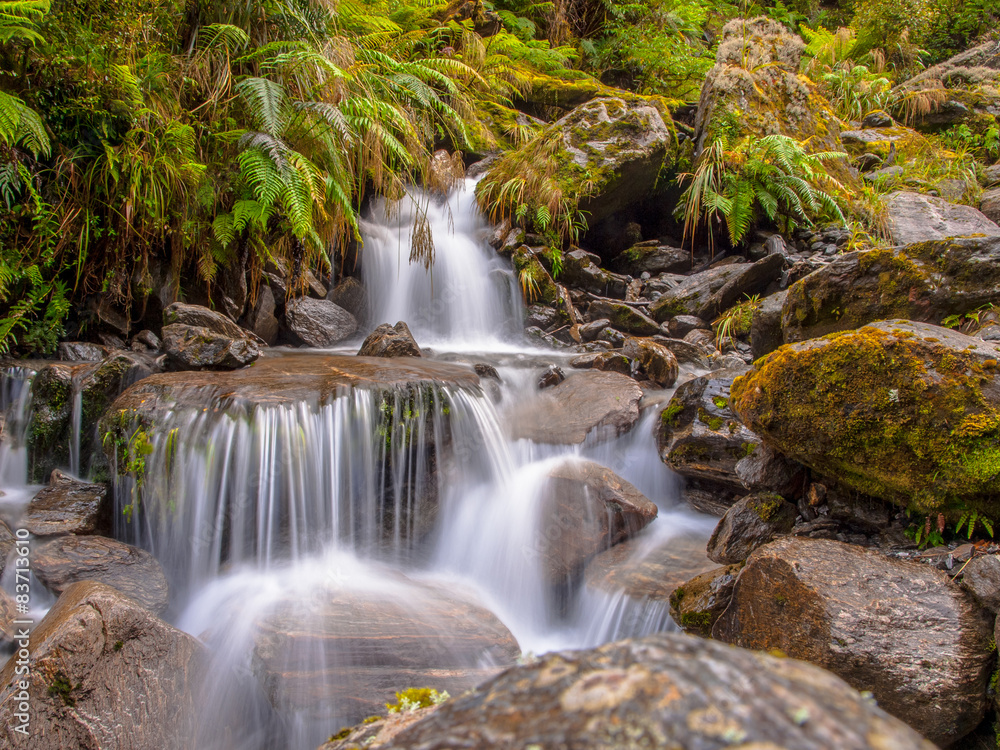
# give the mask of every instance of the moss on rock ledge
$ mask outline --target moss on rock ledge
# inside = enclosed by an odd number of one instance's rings
[[[784,347],[756,363],[752,371],[732,384],[730,404],[746,425],[781,452],[857,490],[924,513],[975,508],[993,518],[1000,516],[1000,349],[993,344],[934,326],[897,319]]]

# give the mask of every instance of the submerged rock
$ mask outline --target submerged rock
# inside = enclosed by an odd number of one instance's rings
[[[588,370],[573,374],[564,381],[528,400],[513,411],[511,429],[513,439],[528,439],[541,443],[570,445],[581,443],[592,434],[596,438],[619,435],[632,429],[639,417],[638,405],[643,391],[632,378],[618,373]]]
[[[193,719],[201,685],[207,670],[207,652],[195,638],[174,628],[111,587],[91,581],[76,584],[67,589],[31,634],[27,676],[15,674],[16,660],[10,659],[0,673],[0,733],[7,747],[40,750],[64,750],[68,748],[99,748],[103,750],[158,750],[195,746]],[[28,739],[14,730],[25,722],[18,718],[20,681],[27,681],[30,698],[30,723]]]
[[[102,536],[80,536],[72,535],[57,538],[37,548],[32,559],[32,571],[47,588],[57,595],[78,581],[95,581],[112,587],[157,614],[164,612],[169,604],[169,588],[161,565],[149,552]]]
[[[457,694],[512,663],[520,652],[512,635],[492,613],[464,594],[414,582],[400,576],[398,580],[378,582],[369,593],[349,586],[311,591],[307,602],[290,594],[254,622],[252,669],[272,704],[279,709],[297,711],[313,717],[336,716],[347,724],[382,711],[404,685],[430,686]]]
[[[857,491],[927,513],[972,507],[992,518],[999,516],[1000,471],[996,456],[1000,432],[1000,346],[932,325],[902,321],[886,321],[848,332],[785,346],[757,363],[751,372],[733,382],[730,404],[746,425],[783,454]]]
[[[29,504],[24,522],[25,529],[37,536],[48,536],[62,534],[93,534],[110,529],[111,502],[106,485],[82,482],[54,469],[48,485],[38,492]]]
[[[900,750],[933,750],[933,746],[914,731],[869,702],[834,675],[806,663],[750,652],[690,636],[662,634],[608,644],[592,650],[548,654],[532,664],[515,667],[464,695],[446,702],[437,711],[400,732],[385,748],[403,749],[571,747],[579,750],[653,747],[777,749],[814,750],[869,750],[875,746]]]
[[[976,727],[985,713],[987,685],[993,662],[992,619],[944,573],[928,565],[889,558],[876,551],[828,540],[785,538],[754,551],[740,575],[730,605],[714,626],[713,637],[742,647],[767,650],[778,649],[790,656],[827,668],[858,689],[871,691],[881,708],[916,728],[939,745],[955,742]]]
[[[358,356],[395,357],[405,356],[418,357],[422,356],[420,349],[405,322],[399,321],[394,326],[387,324],[381,324],[366,338],[358,352]]]
[[[357,328],[357,322],[352,314],[327,299],[316,299],[309,297],[300,297],[288,302],[285,309],[285,318],[290,330],[306,345],[314,347],[329,347],[353,335]]]

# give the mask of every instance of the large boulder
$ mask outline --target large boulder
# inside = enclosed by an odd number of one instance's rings
[[[981,199],[979,207],[984,216],[995,223],[1000,222],[1000,188],[993,188],[984,192]]]
[[[782,310],[782,331],[785,343],[800,341],[854,328],[877,321],[898,318],[938,323],[948,316],[970,311],[1000,299],[1000,237],[976,237],[922,242],[900,248],[852,252],[838,256],[828,265],[799,280],[789,288]]]
[[[32,572],[47,588],[58,595],[78,581],[96,581],[114,588],[157,614],[164,612],[169,604],[169,588],[162,568],[156,558],[146,551],[103,536],[70,535],[57,538],[38,547],[32,559]]]
[[[358,356],[397,357],[402,356],[421,357],[421,351],[408,327],[405,322],[399,321],[393,326],[386,324],[379,325],[364,341],[358,352]]]
[[[891,235],[894,242],[901,245],[958,237],[979,236],[1000,237],[1000,227],[975,208],[965,205],[950,203],[938,197],[912,192],[895,192],[887,197],[886,202]]]
[[[678,274],[688,272],[692,269],[692,252],[681,248],[662,244],[654,240],[638,244],[616,256],[610,263],[611,269],[638,278],[644,273],[655,275],[663,273]]]
[[[655,185],[664,161],[675,146],[674,128],[668,112],[657,99],[603,97],[586,102],[543,130],[533,139],[519,148],[505,154],[492,165],[486,176],[476,187],[481,203],[488,203],[498,197],[500,186],[496,181],[505,181],[508,173],[522,175],[526,167],[546,171],[564,196],[577,196],[584,181],[592,185],[591,193],[578,204],[592,227],[644,197]]]
[[[235,339],[248,337],[248,332],[241,328],[227,316],[203,306],[178,302],[171,304],[164,309],[163,320],[164,326],[177,324],[206,329],[218,335]]]
[[[31,634],[26,662],[28,674],[18,673],[20,657],[10,659],[0,673],[0,733],[7,747],[40,750],[64,750],[69,747],[102,750],[157,750],[195,746],[193,721],[199,689],[206,674],[208,659],[205,649],[195,638],[170,626],[116,590],[97,582],[81,582],[67,589]],[[24,682],[29,697],[27,718],[22,710]]]
[[[589,370],[573,374],[564,381],[535,395],[513,410],[511,417],[512,436],[516,439],[528,439],[542,443],[571,445],[583,443],[590,435],[595,439],[629,432],[639,419],[639,403],[643,391],[632,378],[618,373]]]
[[[622,299],[626,296],[627,280],[623,277],[603,269],[599,265],[601,257],[577,248],[575,248],[564,254],[562,269],[559,277],[561,281],[571,287],[584,290],[597,295]]]
[[[729,405],[730,389],[737,371],[722,371],[689,380],[680,386],[662,413],[658,437],[660,454],[663,461],[683,477],[718,486],[727,491],[742,494],[743,486],[736,472],[736,464],[756,448],[759,438],[741,424]]]
[[[496,673],[499,667],[512,664],[520,652],[509,630],[488,610],[461,593],[400,578],[396,581],[380,580],[368,592],[359,588],[338,586],[310,591],[307,598],[290,593],[252,623],[253,649],[251,667],[272,705],[283,711],[295,711],[312,718],[333,717],[352,723],[381,711],[403,685],[428,685],[457,694]]]
[[[551,653],[530,664],[515,667],[466,694],[446,702],[438,710],[400,732],[385,748],[403,749],[571,747],[580,750],[605,750],[647,747],[766,750],[791,747],[797,750],[869,750],[876,747],[898,750],[933,750],[933,746],[914,731],[869,702],[831,673],[792,659],[781,659],[683,635],[659,635],[617,642],[587,651]]]
[[[165,325],[162,331],[164,349],[172,366],[177,369],[234,369],[244,367],[255,361],[260,355],[260,349],[255,341],[245,336],[232,337],[203,327],[196,327],[183,324]]]
[[[801,141],[808,140],[812,151],[841,151],[840,121],[832,106],[819,92],[815,84],[800,73],[800,62],[805,46],[802,40],[777,21],[762,16],[751,20],[735,19],[725,25],[716,56],[716,64],[708,73],[702,88],[695,124],[696,151],[700,151],[728,128],[737,127],[740,133],[756,137],[779,133]],[[834,163],[833,168],[843,179],[850,179],[845,166]]]
[[[542,521],[537,542],[548,580],[560,584],[575,579],[590,558],[635,535],[656,518],[658,508],[631,484],[607,468],[591,461],[569,460],[561,463],[550,471],[540,512]]]
[[[873,324],[857,330],[785,346],[758,362],[747,375],[733,381],[729,402],[744,424],[785,455],[857,491],[927,513],[974,508],[992,518],[999,517],[1000,454],[1000,346],[937,326],[898,320]]]
[[[258,290],[256,299],[248,311],[247,320],[249,329],[267,345],[273,345],[277,340],[280,326],[276,316],[276,303],[274,295],[270,287],[262,284]]]
[[[367,290],[359,280],[353,277],[346,277],[336,284],[328,293],[326,298],[351,314],[359,321],[364,321],[368,313],[369,302]]]
[[[353,335],[357,329],[357,322],[353,315],[337,305],[325,299],[316,299],[309,297],[300,297],[288,302],[285,309],[285,318],[291,332],[306,345],[313,347],[329,347]]]
[[[916,728],[936,744],[952,744],[976,727],[984,716],[988,681],[993,664],[992,619],[944,573],[928,565],[890,558],[877,551],[829,540],[786,538],[759,549],[750,557],[737,582],[731,604],[713,627],[713,637],[747,648],[775,650],[830,670],[858,689],[872,692],[880,707]]]
[[[37,536],[48,536],[64,534],[92,534],[110,530],[111,502],[106,485],[82,482],[54,469],[48,485],[38,492],[28,505],[24,525],[29,532]]]

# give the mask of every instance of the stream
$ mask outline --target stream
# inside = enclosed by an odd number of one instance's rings
[[[485,242],[490,228],[476,209],[470,180],[444,200],[417,192],[396,204],[375,203],[364,224],[364,283],[370,294],[368,333],[377,323],[405,321],[428,354],[430,377],[387,398],[380,389],[340,386],[330,393],[282,395],[240,402],[194,383],[151,430],[141,489],[129,477],[115,477],[115,538],[151,551],[164,568],[173,594],[165,619],[209,645],[213,666],[200,705],[198,748],[313,750],[340,728],[379,711],[365,695],[403,688],[445,685],[454,693],[527,656],[674,629],[666,602],[590,587],[576,576],[554,580],[540,545],[549,530],[542,513],[554,469],[594,461],[628,481],[657,506],[658,516],[632,544],[634,559],[663,549],[683,535],[708,536],[717,520],[691,511],[680,500],[680,483],[658,457],[655,433],[660,413],[672,391],[645,391],[638,423],[622,435],[561,446],[514,438],[516,422],[537,395],[537,378],[552,363],[574,378],[569,353],[537,349],[524,341],[521,294],[511,269]],[[7,420],[0,452],[0,512],[12,526],[38,487],[29,485],[23,439],[31,417],[30,369],[7,368],[0,396]],[[355,354],[361,339],[333,351],[271,349],[264,355],[292,373],[324,357]],[[436,244],[434,262],[427,268],[408,259],[414,220],[424,214]],[[490,364],[500,376],[477,385],[433,378],[434,366],[469,369],[476,364]],[[54,601],[35,580],[37,616]],[[77,474],[81,463],[77,436],[67,472]],[[73,409],[74,432],[83,430],[78,402]]]

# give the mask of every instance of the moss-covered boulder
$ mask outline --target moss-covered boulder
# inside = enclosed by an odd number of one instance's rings
[[[580,210],[591,227],[645,197],[655,186],[665,164],[670,168],[677,154],[676,131],[665,102],[660,99],[630,96],[596,98],[581,105],[559,120],[545,128],[525,144],[506,153],[494,162],[476,188],[477,197],[484,210],[493,216],[514,216],[522,205],[529,209],[527,219],[543,230],[565,221],[577,221]],[[507,187],[513,182],[521,185],[515,201]]]
[[[1000,237],[969,237],[918,243],[901,248],[853,252],[838,256],[828,265],[804,277],[789,288],[782,309],[782,334],[786,344],[841,331],[855,329],[872,322],[896,318],[938,323],[948,316],[965,313],[992,302],[1000,302]]]
[[[745,425],[782,453],[854,490],[924,513],[957,513],[972,507],[992,518],[1000,518],[1000,346],[932,325],[895,319],[797,344],[786,345],[757,363],[749,373],[733,382],[729,404]]]
[[[716,57],[716,64],[709,72],[703,85],[696,118],[695,135],[698,152],[716,138],[726,133],[758,136],[782,134],[800,141],[808,139],[810,151],[842,151],[840,136],[841,124],[829,101],[824,98],[811,80],[799,72],[804,43],[779,22],[763,17],[750,20],[736,19],[725,25]],[[845,165],[831,162],[831,168],[843,179],[851,179]]]

